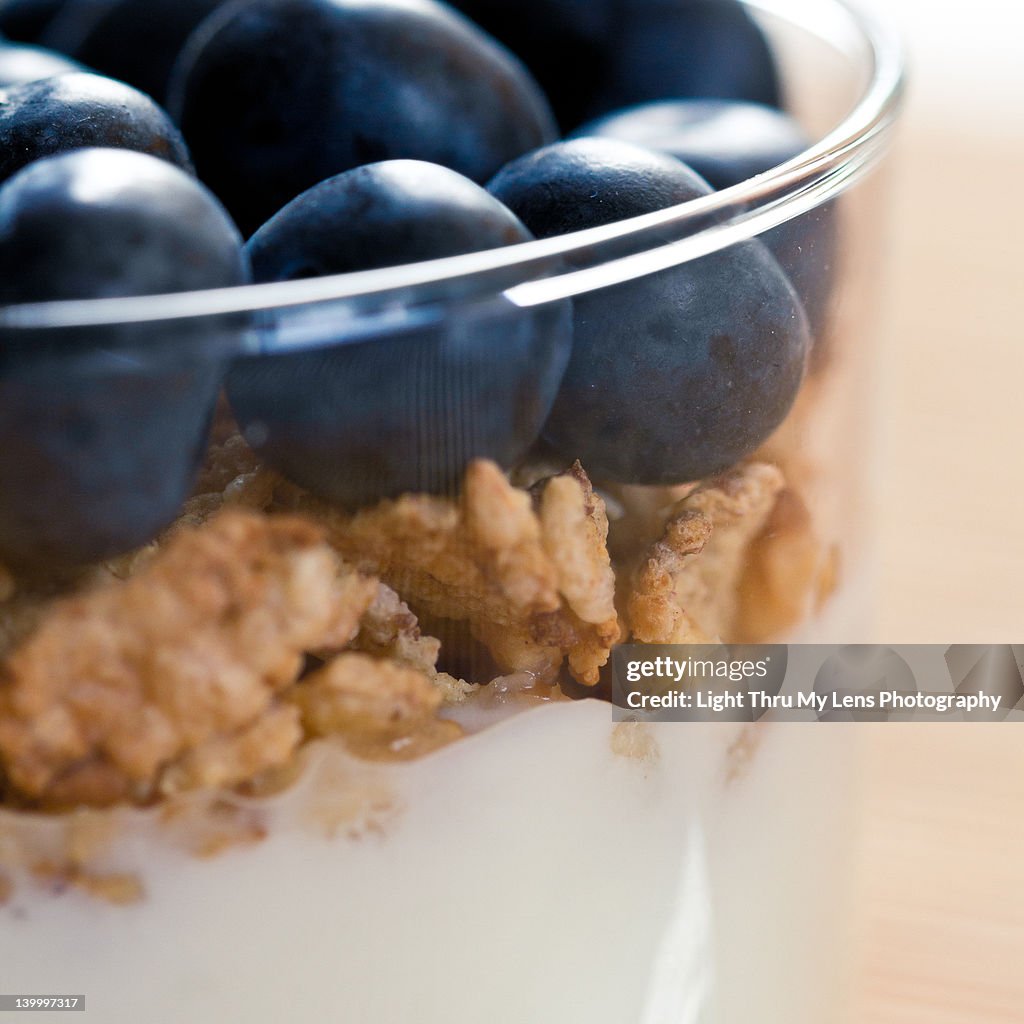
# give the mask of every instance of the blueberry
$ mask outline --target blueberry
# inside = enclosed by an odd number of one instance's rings
[[[588,118],[632,104],[662,99],[697,97],[724,97],[780,105],[780,89],[774,60],[764,35],[738,0],[484,0],[454,0],[456,5],[520,57],[545,89],[561,127],[569,131]]]
[[[61,75],[0,91],[0,183],[30,163],[44,157],[84,148],[111,147],[133,150],[160,158],[184,169],[190,169],[189,157],[183,139],[165,113],[148,97],[127,85],[93,74],[78,73]]]
[[[620,5],[607,53],[607,63],[601,87],[594,93],[587,115],[592,117],[627,106],[662,99],[695,98],[741,99],[781,107],[781,95],[776,65],[767,39],[742,4],[734,0],[637,0]]]
[[[173,75],[170,105],[192,149],[199,175],[222,199],[247,234],[302,191],[331,176],[366,163],[395,158],[421,159],[446,165],[477,181],[485,181],[508,160],[555,137],[554,121],[541,92],[517,60],[454,11],[431,0],[252,0],[230,5],[210,17],[190,40]]]
[[[614,112],[583,126],[575,134],[579,136],[606,136],[672,154],[692,168],[716,189],[724,189],[770,169],[796,156],[810,145],[810,141],[794,118],[774,108],[753,103],[715,99],[653,102]]]
[[[85,70],[80,64],[51,50],[27,44],[8,44],[0,41],[0,89],[31,82],[57,75]]]
[[[314,331],[330,344],[303,354],[263,355],[238,362],[227,378],[228,395],[245,434],[270,462],[297,482],[334,501],[356,506],[408,491],[454,492],[468,460],[481,455],[509,467],[535,440],[554,399],[569,356],[571,324],[568,303],[524,312],[503,301],[475,305],[464,296],[447,316],[410,308],[385,330],[361,339],[336,309],[321,312]],[[532,236],[514,215],[479,186],[451,170],[424,162],[399,160],[365,166],[334,177],[298,197],[257,232],[247,244],[257,281],[273,281],[376,268],[504,246],[530,240]],[[291,318],[282,310],[280,327],[287,332]],[[271,330],[268,346],[278,344]]]
[[[11,40],[30,42],[38,42],[52,19],[68,0],[1,0],[0,5],[0,34]]]
[[[565,459],[579,458],[595,478],[627,483],[668,484],[700,479],[730,466],[756,449],[785,417],[801,384],[809,341],[805,315],[791,284],[763,245],[752,240],[663,272],[580,296],[575,301],[573,352],[543,438]],[[612,139],[583,138],[550,146],[505,167],[488,187],[538,236],[545,237],[646,213],[707,194],[711,186],[674,158]]]
[[[127,83],[163,104],[172,67],[190,34],[224,0],[109,0],[99,3],[94,0],[72,0],[52,22],[45,36],[46,44],[74,57],[100,73]]]
[[[687,163],[717,189],[724,189],[762,173],[802,153],[811,143],[795,119],[776,109],[762,105],[727,100],[658,101],[608,115],[581,128],[577,135],[597,135],[631,142],[668,153]],[[836,278],[837,229],[834,205],[817,208],[760,236],[790,278],[803,303],[816,344],[820,345],[827,329],[828,309]]]
[[[105,558],[145,543],[172,520],[188,494],[202,452],[223,369],[224,324],[172,321],[84,328],[0,327],[0,559],[10,564],[69,565]],[[240,236],[217,201],[189,175],[161,160],[124,150],[85,149],[34,162],[0,187],[0,305],[51,300],[120,297],[237,285],[249,279]]]
[[[521,58],[545,92],[560,124],[566,129],[578,124],[588,111],[593,96],[601,86],[603,73],[608,63],[609,44],[614,38],[615,5],[612,0],[453,0],[452,4]]]

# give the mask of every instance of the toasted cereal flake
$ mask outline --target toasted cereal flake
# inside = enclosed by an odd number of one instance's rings
[[[297,506],[304,492],[286,481],[272,470],[261,468],[239,476],[229,483],[223,493],[224,504],[261,511],[267,511],[276,507],[280,510],[288,509],[297,510]]]
[[[383,583],[377,583],[373,599],[361,618],[358,632],[352,642],[352,648],[380,658],[388,658],[417,669],[429,676],[434,676],[441,644],[436,638],[423,635],[417,618],[392,589]]]
[[[612,599],[614,588],[604,540],[607,528],[603,505],[582,473],[558,478],[550,498],[545,495],[553,481],[544,482],[539,498],[540,516],[535,512],[529,493],[513,488],[495,464],[480,460],[469,465],[459,502],[426,495],[408,495],[349,516],[305,497],[297,507],[325,523],[329,538],[345,558],[362,569],[380,575],[420,615],[468,622],[473,636],[485,645],[504,672],[526,671],[546,678],[555,675],[568,655],[572,672],[582,682],[593,684],[619,632]],[[594,594],[584,592],[590,583],[597,587]]]
[[[829,570],[823,547],[814,532],[812,518],[805,504],[796,492],[788,488],[780,493],[763,529],[750,545],[739,587],[739,601],[735,637],[738,642],[758,643],[783,635],[803,621],[813,608],[823,574]]]
[[[717,639],[731,640],[736,630],[739,580],[744,570],[747,552],[752,540],[761,533],[783,486],[782,473],[774,466],[751,462],[709,481],[681,500],[670,512],[662,536],[641,559],[627,594],[627,610],[634,638],[645,643],[711,642]]]
[[[218,443],[211,444],[193,490],[193,494],[200,495],[223,493],[233,481],[241,476],[253,473],[259,466],[259,460],[255,453],[238,432],[227,436]]]
[[[221,492],[196,495],[188,499],[182,507],[178,517],[166,532],[169,536],[181,528],[196,527],[201,526],[222,509],[224,502]]]
[[[636,562],[660,536],[669,513],[679,502],[696,488],[698,484],[688,484],[673,486],[654,486],[603,484],[601,492],[609,509],[610,528],[609,548],[614,564],[620,566]]]
[[[404,599],[438,617],[464,619],[492,617],[496,621],[512,621],[538,613],[557,611],[560,605],[555,572],[541,545],[539,524],[531,509],[528,495],[511,489],[496,466],[481,461],[471,466],[460,503],[422,494],[408,495],[350,515],[308,498],[298,506],[326,524],[329,540],[358,568],[379,573]]]
[[[609,525],[603,501],[595,493],[589,480],[577,461],[569,475],[556,476],[547,481],[540,493],[539,508],[543,545],[557,572],[559,590],[574,613],[584,622],[598,625],[615,619],[615,580],[607,547]]]
[[[291,691],[289,697],[300,711],[306,732],[318,736],[338,736],[346,740],[353,751],[365,756],[404,756],[410,747],[414,748],[417,756],[460,737],[462,731],[455,723],[438,720],[437,713],[443,703],[443,694],[425,674],[411,667],[353,652],[347,652],[338,656],[322,669],[310,675]]]
[[[135,575],[146,565],[150,562],[160,549],[160,545],[156,541],[133,551],[104,562],[102,568],[108,572],[113,578],[123,580]]]
[[[575,632],[575,640],[567,647],[570,672],[579,681],[592,686],[598,682],[600,669],[607,663],[610,650],[621,637],[615,603],[616,582],[607,545],[609,525],[604,502],[595,491],[578,460],[567,474],[553,477],[538,488],[538,505],[544,547],[556,568],[559,590],[568,606],[566,617]]]
[[[316,527],[297,518],[271,518],[230,510],[198,530],[181,530],[135,577],[57,601],[37,628],[0,667],[0,767],[18,795],[46,806],[74,804],[103,805],[126,799],[147,801],[165,789],[216,780],[224,783],[276,764],[291,755],[301,736],[293,712],[279,704],[279,693],[298,679],[306,652],[340,646],[357,631],[359,619],[376,589],[344,570]]]
[[[622,637],[617,617],[602,623],[596,624],[583,623],[579,620],[575,620],[577,628],[577,641],[568,649],[568,665],[573,678],[584,685],[595,686],[600,682],[600,671],[608,662],[612,650]]]
[[[444,672],[438,672],[433,677],[434,685],[442,692],[444,704],[455,705],[462,704],[470,697],[477,693],[481,688],[479,684],[473,684]]]
[[[421,720],[433,717],[442,704],[442,695],[424,674],[412,668],[381,660],[356,652],[347,652],[339,655],[324,667],[305,678],[290,694],[290,698],[301,711],[304,725],[310,734],[320,736],[351,733],[396,736],[414,729]]]
[[[474,548],[480,554],[483,572],[497,581],[500,589],[516,607],[534,607],[542,612],[548,604],[554,611],[560,604],[557,594],[557,571],[548,558],[541,536],[541,527],[533,513],[530,495],[511,487],[499,468],[491,462],[477,461],[469,466],[465,477],[462,516]]]
[[[665,525],[663,537],[652,545],[638,567],[627,600],[627,613],[633,639],[642,643],[659,644],[707,642],[711,639],[683,606],[678,582],[687,568],[702,552],[713,531],[713,524],[702,512],[680,511]]]
[[[165,770],[160,780],[160,795],[170,795],[195,789],[233,786],[287,764],[303,739],[301,724],[294,708],[283,706],[271,706],[254,721],[230,734],[213,737],[188,750]]]

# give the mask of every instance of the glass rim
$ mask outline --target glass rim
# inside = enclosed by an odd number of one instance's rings
[[[320,306],[327,303],[359,302],[393,314],[396,302],[410,304],[434,299],[430,287],[458,284],[466,290],[501,297],[518,307],[530,307],[570,298],[685,263],[755,237],[834,198],[872,170],[883,155],[900,107],[904,83],[903,42],[890,21],[858,0],[740,0],[744,5],[809,31],[825,40],[835,35],[856,36],[869,61],[867,85],[847,115],[825,135],[791,160],[734,186],[659,211],[555,237],[417,263],[307,279],[158,295],[53,301],[0,306],[0,328],[24,330],[97,327],[194,319]],[[609,259],[593,263],[595,252],[651,235],[651,245],[624,256],[610,251]],[[573,267],[571,258],[585,253],[591,266]],[[681,236],[666,242],[666,230]]]

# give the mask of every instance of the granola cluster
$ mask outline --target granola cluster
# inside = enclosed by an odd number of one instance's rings
[[[366,682],[350,669],[342,671],[331,658],[369,658],[365,655],[339,654],[360,638],[365,617],[372,638],[387,633],[388,608],[399,615],[392,636],[416,645],[415,627],[405,607],[375,579],[355,572],[338,558],[318,526],[304,519],[228,509],[200,528],[176,530],[158,553],[127,580],[102,584],[54,603],[37,627],[0,666],[0,761],[12,798],[47,808],[148,801],[188,789],[234,785],[289,762],[306,735],[304,720],[317,725],[339,704],[363,701]],[[373,674],[378,698],[350,722],[334,714],[334,732],[363,739],[367,730],[396,741],[435,713],[440,703],[427,672],[433,668],[429,651],[418,654],[420,667]],[[418,714],[408,718],[395,712],[419,686]],[[307,673],[312,655],[327,663],[319,672]]]
[[[526,671],[539,679],[554,680],[566,660],[572,675],[584,685],[594,685],[621,635],[614,600],[614,577],[606,545],[608,526],[603,504],[580,469],[538,484],[533,494],[514,488],[495,464],[479,460],[468,467],[461,497],[456,501],[425,495],[409,495],[348,516],[310,498],[300,498],[299,509],[325,525],[331,545],[362,571],[377,574],[418,611],[432,618],[466,623],[472,636],[488,649],[502,675]]]
[[[566,680],[596,686],[617,642],[763,641],[793,628],[829,591],[836,565],[815,534],[810,513],[777,464],[753,460],[709,481],[679,488],[624,488],[599,494],[579,463],[562,472],[522,470],[517,485],[487,460],[470,464],[457,500],[414,493],[351,513],[331,506],[262,469],[238,433],[223,429],[215,437],[195,495],[166,535],[146,548],[62,583],[59,597],[0,570],[0,780],[6,802],[49,809],[149,802],[189,790],[254,784],[287,766],[307,740],[338,737],[359,757],[397,759],[421,756],[462,734],[444,710],[471,697],[478,684],[437,669],[455,625],[488,653],[495,674],[550,688]]]

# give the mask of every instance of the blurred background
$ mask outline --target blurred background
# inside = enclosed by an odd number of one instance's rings
[[[910,86],[902,130],[890,167],[891,241],[884,325],[883,479],[879,510],[882,574],[876,631],[879,640],[902,642],[988,642],[1015,637],[1024,616],[1024,476],[1018,470],[1024,438],[1024,333],[1019,306],[1022,281],[1020,239],[1024,234],[1024,118],[1024,66],[1019,45],[1024,19],[1020,6],[1000,0],[974,0],[968,18],[963,7],[916,0],[887,0],[886,9],[903,23],[910,59]]]
[[[974,0],[968,8],[919,0],[887,0],[883,9],[902,23],[910,57],[910,86],[902,129],[890,167],[890,221],[883,357],[881,480],[878,508],[881,566],[875,633],[878,641],[958,643],[1020,640],[1024,615],[1024,479],[1019,471],[1024,433],[1024,337],[1020,309],[1024,223],[1024,62],[1019,51],[1024,11],[1005,0]],[[855,1021],[867,1024],[1007,1024],[1024,1021],[1024,893],[1019,879],[1024,856],[1024,739],[1018,727],[998,725],[883,726],[867,733],[867,842],[863,896],[868,935]]]

